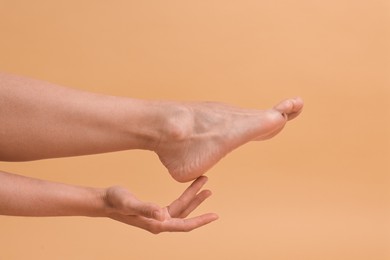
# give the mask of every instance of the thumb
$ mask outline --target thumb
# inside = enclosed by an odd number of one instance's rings
[[[143,202],[138,200],[134,200],[136,201],[133,201],[132,210],[134,213],[134,214],[148,218],[152,218],[158,220],[163,220],[163,213],[161,208],[157,205],[153,203],[147,202]]]

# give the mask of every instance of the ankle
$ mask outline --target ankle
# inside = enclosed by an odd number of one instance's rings
[[[169,102],[162,105],[161,114],[162,122],[163,122],[159,128],[159,137],[154,150],[155,151],[159,150],[160,145],[166,143],[179,142],[184,140],[191,136],[194,124],[194,120],[193,115],[189,107],[179,103],[173,103]]]

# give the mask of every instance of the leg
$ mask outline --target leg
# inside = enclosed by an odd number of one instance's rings
[[[181,182],[193,180],[204,173],[229,152],[251,140],[265,140],[277,134],[284,126],[287,120],[293,118],[299,114],[304,104],[300,98],[285,100],[270,110],[255,110],[241,109],[218,103],[185,103],[158,101],[148,101],[95,94],[62,87],[48,83],[0,73],[0,160],[11,161],[19,161],[100,153],[132,149],[145,149],[155,151],[174,179]]]
[[[11,161],[19,161],[100,153],[130,149],[152,149],[154,143],[158,138],[163,129],[164,112],[157,102],[150,102],[119,97],[100,95],[63,87],[48,83],[0,73],[0,160]]]

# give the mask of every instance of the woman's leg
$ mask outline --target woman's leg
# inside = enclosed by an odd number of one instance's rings
[[[239,146],[251,140],[265,140],[277,134],[288,120],[298,115],[303,107],[303,101],[298,98],[285,100],[269,110],[252,110],[237,108],[223,104],[206,102],[190,103],[140,100],[122,97],[108,96],[62,87],[54,84],[12,75],[0,73],[0,161],[21,161],[92,154],[131,149],[144,149],[156,152],[162,162],[166,166],[172,177],[181,182],[190,181],[201,175],[228,153]]]

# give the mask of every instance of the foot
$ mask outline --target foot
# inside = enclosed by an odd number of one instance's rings
[[[176,104],[175,112],[170,114],[167,126],[167,133],[161,135],[160,141],[155,150],[161,161],[175,180],[182,182],[187,182],[195,179],[203,174],[227,154],[238,147],[250,141],[254,140],[259,141],[268,139],[274,136],[282,130],[286,122],[298,116],[303,107],[303,100],[298,98],[284,100],[273,108],[268,110],[258,110],[242,109],[218,103],[193,103],[181,105],[179,109]]]

